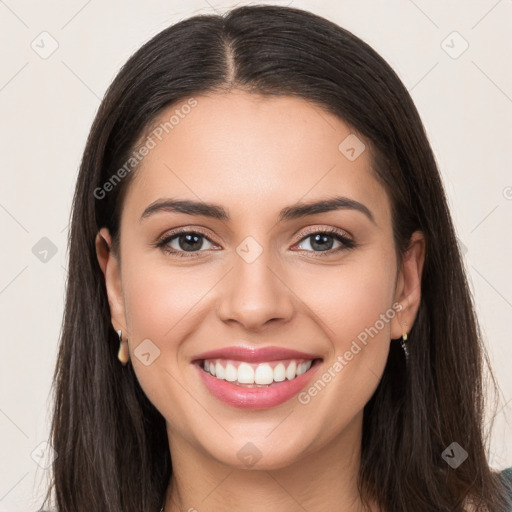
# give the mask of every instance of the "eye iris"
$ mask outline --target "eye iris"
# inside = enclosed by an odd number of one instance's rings
[[[313,249],[316,249],[321,251],[330,250],[333,244],[333,237],[327,234],[323,234],[319,233],[319,234],[312,235],[313,241],[311,245]],[[330,243],[325,243],[330,241]]]
[[[179,245],[181,249],[194,251],[200,249],[202,245],[201,235],[195,234],[185,234],[179,236]]]

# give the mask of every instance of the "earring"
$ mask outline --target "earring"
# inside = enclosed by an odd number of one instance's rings
[[[124,367],[126,365],[129,359],[128,340],[122,340],[122,331],[118,329],[117,333],[119,337],[120,345],[119,344],[118,358]]]
[[[406,343],[407,337],[407,332],[404,332],[401,339],[401,345],[404,351],[406,359],[407,360],[409,356],[409,351]]]

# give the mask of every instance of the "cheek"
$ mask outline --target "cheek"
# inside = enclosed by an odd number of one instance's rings
[[[330,336],[337,352],[348,350],[352,340],[365,338],[362,334],[373,326],[377,326],[378,333],[372,332],[375,337],[381,339],[386,339],[390,331],[389,321],[383,323],[378,321],[381,317],[390,307],[390,300],[391,291],[386,277],[376,275],[367,279],[352,275],[343,280],[329,298],[324,300],[320,307],[325,311],[328,322]]]
[[[198,272],[197,267],[181,267],[177,268],[160,264],[152,265],[147,264],[142,266],[129,265],[125,276],[123,289],[125,294],[126,313],[129,330],[134,340],[141,340],[145,338],[154,339],[157,344],[165,344],[167,349],[170,344],[184,336],[188,325],[194,322],[195,316],[201,307],[201,299],[205,294],[207,290],[213,287],[214,281],[209,285],[207,275],[203,272]]]
[[[190,374],[189,364],[182,348],[187,348],[187,343],[182,343],[192,337],[203,319],[199,317],[202,313],[208,290],[213,288],[217,279],[205,272],[200,272],[192,267],[173,267],[159,263],[133,259],[126,263],[123,281],[127,321],[131,338],[130,345],[131,359],[138,381],[147,397],[175,428],[184,432],[188,430],[187,421],[194,422],[193,418],[187,418],[184,412],[190,410],[190,395],[183,392]],[[140,343],[147,343],[149,339],[156,347],[157,358],[147,367],[137,354],[143,350],[137,349]],[[194,411],[196,415],[202,411]]]
[[[391,320],[395,317],[396,313],[392,306],[395,270],[392,252],[386,253],[376,251],[358,259],[339,267],[336,271],[317,275],[314,280],[316,293],[309,291],[307,303],[323,326],[323,330],[331,345],[331,351],[323,373],[304,397],[303,403],[316,403],[317,410],[329,415],[336,420],[333,425],[345,424],[358,411],[362,410],[376,389],[385,367],[389,350]],[[301,293],[308,293],[305,286]]]
[[[376,324],[378,332],[371,330],[375,339],[389,340],[390,328],[389,315],[394,316],[394,311],[390,310],[394,293],[394,282],[395,268],[393,264],[393,255],[391,251],[382,251],[377,249],[349,257],[340,267],[333,267],[327,272],[323,269],[317,270],[313,278],[302,284],[300,288],[295,288],[310,308],[322,322],[325,332],[331,341],[333,350],[338,353],[348,350],[353,340]],[[368,343],[368,352],[373,351]],[[384,321],[380,320],[387,315]]]

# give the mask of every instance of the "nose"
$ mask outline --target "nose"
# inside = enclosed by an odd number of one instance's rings
[[[235,255],[233,268],[226,277],[223,287],[218,308],[218,316],[223,322],[240,324],[247,331],[257,331],[269,324],[278,321],[285,323],[291,319],[294,313],[294,295],[289,283],[286,282],[286,276],[279,264],[271,257],[270,250],[266,249],[253,261],[249,262],[237,254]]]

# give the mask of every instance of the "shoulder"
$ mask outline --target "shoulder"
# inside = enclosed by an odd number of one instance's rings
[[[507,510],[508,512],[512,512],[512,467],[510,467],[500,472],[500,475],[502,480],[508,488],[508,492],[507,496],[509,501],[508,505],[509,507]]]
[[[507,483],[510,487],[510,491],[512,492],[512,467],[500,471],[500,475],[503,481]]]
[[[495,471],[495,475],[497,475],[501,481],[505,486],[507,490],[506,495],[507,500],[507,504],[506,508],[502,511],[499,512],[512,512],[512,467],[503,470],[499,471]],[[487,507],[481,508],[483,507],[477,508],[472,499],[469,496],[467,500],[464,504],[464,508],[465,512],[488,512]]]

